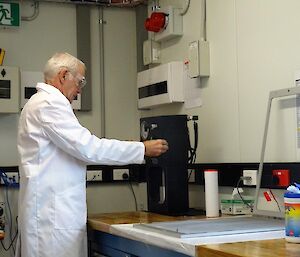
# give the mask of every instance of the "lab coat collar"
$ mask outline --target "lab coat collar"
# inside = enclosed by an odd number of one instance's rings
[[[51,85],[44,83],[40,83],[42,82],[38,83],[37,82],[36,89],[38,90],[42,90],[48,92],[46,93],[51,93],[62,94],[58,89]]]

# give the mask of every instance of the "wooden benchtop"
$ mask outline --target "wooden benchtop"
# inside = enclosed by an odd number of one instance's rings
[[[284,240],[286,239],[276,239],[274,240],[250,241],[246,242],[232,243],[220,244],[196,246],[197,256],[202,257],[300,257],[300,244],[289,243]]]
[[[300,257],[300,244],[287,243],[284,239],[276,239],[274,240],[267,240],[253,241],[234,243],[218,244],[202,245],[196,246],[196,256],[203,257]],[[175,217],[143,212],[126,212],[124,213],[93,214],[89,216],[88,221],[89,226],[93,229],[105,232],[110,233],[110,225],[119,224],[147,223],[154,222],[173,221],[200,218],[204,217],[198,216],[189,217],[185,216]]]
[[[121,224],[147,223],[156,222],[172,221],[192,219],[203,217],[204,216],[192,216],[194,217],[183,216],[175,217],[171,216],[167,216],[153,213],[143,212],[123,212],[121,213],[113,213],[95,214],[89,215],[88,220],[88,225],[93,229],[105,232],[110,232],[110,225]]]

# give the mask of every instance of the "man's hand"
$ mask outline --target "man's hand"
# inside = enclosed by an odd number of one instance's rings
[[[155,157],[159,156],[164,153],[169,149],[167,141],[162,139],[158,139],[156,140],[151,140],[145,141],[143,142],[145,147],[145,156],[151,157]]]

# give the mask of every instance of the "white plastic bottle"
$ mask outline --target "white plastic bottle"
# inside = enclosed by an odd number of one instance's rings
[[[218,171],[214,169],[209,169],[204,171],[205,187],[205,196],[206,216],[209,217],[218,217],[219,215],[219,200],[218,179]]]

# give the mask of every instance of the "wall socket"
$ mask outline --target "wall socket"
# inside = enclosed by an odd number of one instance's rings
[[[115,181],[124,180],[128,180],[129,178],[129,169],[114,169],[113,172],[113,180]]]
[[[87,182],[98,181],[102,181],[102,170],[87,170],[86,180]]]
[[[19,184],[19,173],[17,172],[5,172],[6,175],[9,182],[9,183],[16,184],[14,185]],[[0,180],[0,184],[4,185],[5,184],[2,178]]]
[[[251,177],[251,179],[249,180],[244,179],[243,182],[244,185],[253,186],[255,186],[257,183],[257,175],[258,171],[256,170],[243,170],[243,177]]]

